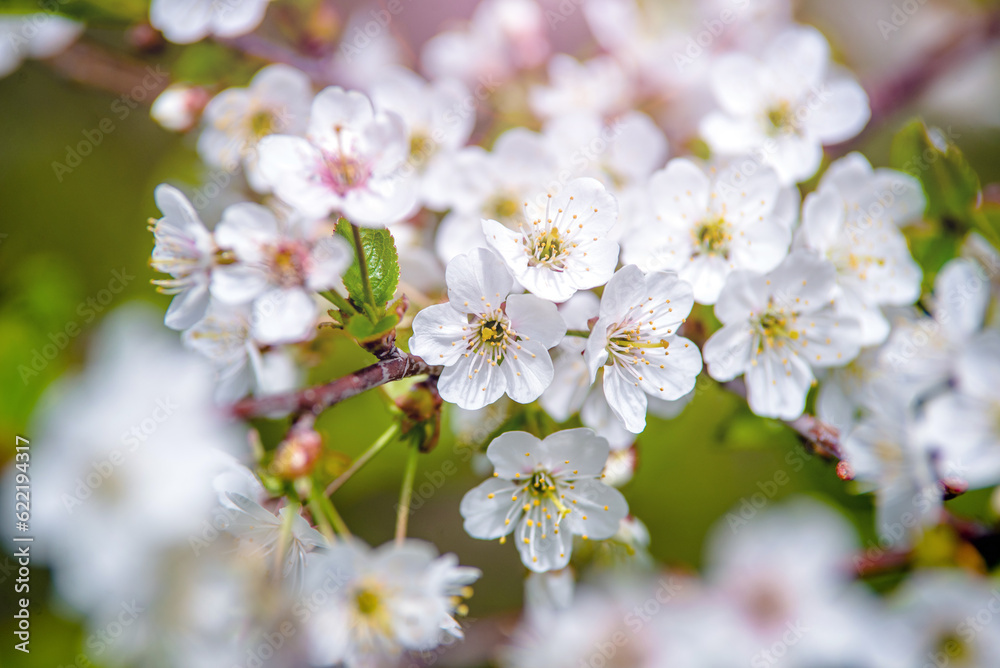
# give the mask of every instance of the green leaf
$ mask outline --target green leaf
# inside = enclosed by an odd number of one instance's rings
[[[891,151],[891,164],[893,168],[909,173],[920,181],[927,196],[928,203],[926,217],[937,220],[949,219],[967,222],[976,204],[980,188],[979,178],[960,151],[940,130],[927,128],[921,120],[913,120],[897,133],[893,140]]]
[[[384,314],[386,305],[395,293],[399,278],[398,254],[392,237],[387,229],[360,228],[360,232],[374,303],[370,305],[375,308],[379,318]],[[360,268],[356,255],[354,260],[344,275],[344,284],[352,301],[359,305],[366,303]],[[355,245],[350,223],[342,217],[337,226],[337,233],[344,237],[353,249]]]
[[[357,314],[348,319],[345,329],[350,335],[360,342],[376,341],[389,332],[398,324],[398,319],[395,314],[386,315],[375,323],[364,314]]]

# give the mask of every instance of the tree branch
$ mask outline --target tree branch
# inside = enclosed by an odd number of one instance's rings
[[[395,351],[374,364],[326,384],[297,392],[241,400],[231,407],[230,412],[234,417],[247,418],[281,412],[311,411],[317,414],[332,405],[390,382],[418,375],[438,373],[440,368],[429,365],[417,356],[395,349]]]

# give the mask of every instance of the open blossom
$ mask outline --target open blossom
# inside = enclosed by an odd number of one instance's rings
[[[203,318],[184,332],[182,339],[185,345],[212,361],[216,374],[216,400],[220,402],[234,401],[250,393],[261,395],[273,394],[292,390],[297,386],[301,374],[292,357],[283,349],[268,346],[254,339],[252,332],[253,308],[251,304],[227,304],[212,298]]]
[[[453,159],[455,153],[466,145],[475,124],[476,114],[467,107],[471,94],[464,84],[454,79],[441,79],[431,82],[424,81],[420,76],[404,68],[394,68],[382,74],[370,89],[371,99],[376,108],[398,114],[408,126],[410,146],[408,161],[419,182],[418,195],[421,201],[431,209],[447,209],[450,196],[447,192],[449,184],[440,182],[439,176],[446,172],[440,165]]]
[[[776,170],[784,183],[793,183],[809,179],[821,165],[822,146],[847,140],[860,132],[869,120],[870,112],[867,95],[856,80],[831,66],[828,43],[821,33],[811,27],[795,26],[780,34],[767,46],[759,60],[741,53],[731,53],[720,57],[712,69],[711,86],[721,110],[708,115],[701,123],[701,132],[713,151],[721,155],[758,154]]]
[[[736,167],[704,170],[689,159],[679,158],[671,161],[666,168],[654,174],[649,183],[652,219],[646,221],[623,239],[623,254],[626,261],[637,264],[644,271],[673,270],[692,286],[695,300],[704,304],[714,304],[728,275],[739,268],[765,272],[777,266],[787,254],[798,203],[796,192],[781,186],[776,174],[770,168],[760,167],[745,176]]]
[[[319,311],[313,297],[314,292],[336,288],[343,270],[350,264],[351,253],[347,243],[320,224],[302,220],[280,221],[267,207],[245,202],[228,207],[215,231],[219,247],[232,254],[233,261],[217,268],[213,275],[211,289],[213,296],[223,302],[231,304],[253,303],[251,334],[262,343],[271,344],[302,341],[311,337]]]
[[[554,304],[531,295],[510,294],[513,282],[502,261],[487,249],[477,249],[451,260],[445,272],[450,302],[425,308],[414,317],[410,351],[422,357],[430,364],[445,366],[437,386],[442,398],[465,409],[481,408],[497,400],[505,393],[518,403],[528,403],[538,398],[552,381],[553,369],[549,352],[565,335],[566,327]]]
[[[647,395],[667,400],[678,400],[693,389],[696,378],[703,365],[697,346],[677,334],[677,330],[689,314],[693,305],[691,287],[672,272],[655,272],[645,275],[636,265],[628,265],[616,273],[604,288],[599,315],[588,340],[585,357],[593,382],[603,366],[603,390],[609,406],[630,432],[641,433],[645,427]]]
[[[562,569],[569,563],[575,534],[587,539],[607,539],[618,531],[620,521],[629,513],[627,503],[621,493],[601,481],[603,469],[610,450],[607,442],[587,428],[558,431],[542,441],[526,432],[507,432],[490,443],[486,453],[495,470],[494,476],[466,494],[460,508],[466,531],[473,537],[490,540],[504,537],[514,532],[516,546],[526,567],[536,572]]]
[[[861,325],[863,346],[882,343],[889,336],[889,323],[879,307],[911,305],[920,295],[921,270],[911,256],[905,239],[897,227],[920,217],[926,203],[919,182],[906,174],[887,169],[874,170],[860,153],[852,153],[829,166],[816,190],[804,202],[802,224],[796,236],[795,245],[812,249],[833,263],[837,270],[838,306],[858,319]]]
[[[173,278],[154,281],[160,291],[174,296],[165,318],[165,324],[172,329],[186,329],[202,318],[209,303],[209,285],[211,273],[216,260],[216,248],[212,234],[207,230],[194,208],[182,193],[172,186],[161,184],[156,189],[154,195],[156,203],[163,215],[160,219],[150,221],[155,240],[150,265],[158,272],[170,274]]]
[[[0,15],[0,79],[16,70],[25,58],[48,58],[56,55],[68,48],[79,36],[83,31],[84,25],[52,13],[37,13],[20,15]]]
[[[458,565],[455,555],[439,556],[433,545],[417,540],[408,540],[401,544],[387,544],[373,550],[356,540],[338,542],[326,553],[319,556],[311,567],[305,585],[302,604],[312,610],[305,623],[307,649],[312,666],[342,665],[348,668],[375,668],[391,665],[403,650],[429,650],[464,635],[453,615],[465,606],[459,602],[472,594],[471,585],[481,576],[478,569]],[[326,594],[318,598],[317,591]]]
[[[320,218],[337,211],[358,226],[381,227],[397,222],[409,214],[415,203],[415,183],[404,168],[410,152],[410,138],[405,124],[398,114],[388,111],[376,111],[365,94],[332,86],[320,92],[313,102],[306,138],[281,134],[265,137],[258,145],[260,177],[276,195],[306,216]]]
[[[797,418],[804,410],[806,396],[814,380],[814,369],[845,365],[857,355],[860,349],[860,327],[857,320],[837,311],[834,301],[836,278],[834,266],[805,250],[796,250],[779,267],[767,274],[742,271],[731,274],[715,307],[715,314],[724,325],[704,345],[704,355],[710,376],[720,381],[729,381],[743,373],[745,377],[749,406],[758,415],[787,419]]]
[[[545,86],[539,85],[531,89],[529,99],[532,110],[539,118],[546,119],[581,112],[588,112],[600,117],[606,117],[623,110],[628,105],[629,89],[628,80],[621,68],[611,56],[598,56],[582,63],[565,54],[557,54],[550,59],[548,66],[549,83]]]
[[[558,160],[553,148],[544,136],[523,128],[515,128],[501,134],[489,152],[478,146],[469,146],[455,154],[451,159],[437,166],[427,178],[433,178],[440,189],[440,204],[451,209],[442,220],[436,232],[435,246],[439,257],[445,262],[471,248],[486,246],[481,220],[496,220],[512,230],[525,221],[522,204],[545,191],[545,185],[553,181],[557,170]]]
[[[150,9],[150,23],[162,33],[171,42],[185,44],[198,41],[210,35],[227,38],[236,37],[253,31],[262,21],[270,0],[162,0],[153,0]]]
[[[502,257],[518,282],[539,297],[557,302],[567,301],[576,291],[604,285],[612,275],[618,259],[618,244],[607,237],[617,218],[617,202],[596,179],[583,178],[572,181],[556,194],[549,194],[525,201],[523,205],[524,219],[518,222],[518,230],[512,230],[495,220],[484,220],[482,224],[487,243]]]
[[[208,165],[232,170],[242,164],[249,184],[255,190],[265,192],[268,186],[260,174],[257,145],[262,138],[271,134],[300,135],[305,132],[313,96],[310,79],[298,69],[282,64],[275,64],[261,69],[246,87],[237,87],[226,89],[213,98],[204,109],[204,127],[198,141],[198,153]]]

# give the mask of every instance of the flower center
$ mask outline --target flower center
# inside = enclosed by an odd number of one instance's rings
[[[425,134],[417,132],[412,132],[410,142],[410,152],[411,160],[417,164],[421,164],[429,158],[435,152],[437,147],[434,141]]]
[[[557,269],[562,269],[561,263],[558,262],[565,253],[565,243],[557,229],[553,227],[533,239],[533,246],[530,250],[529,266],[533,266],[550,264]]]
[[[556,487],[555,483],[551,476],[545,471],[536,471],[533,475],[530,484],[529,489],[532,494],[536,496],[543,497],[554,491]]]
[[[942,635],[937,642],[937,649],[947,657],[953,661],[954,665],[961,666],[973,665],[975,663],[972,651],[967,642],[957,634],[953,632],[949,632]]]
[[[470,324],[471,334],[467,334],[463,337],[467,343],[470,354],[477,354],[488,359],[491,364],[497,364],[501,362],[509,344],[515,343],[517,336],[501,306],[485,314],[470,317]]]
[[[274,282],[282,286],[291,286],[300,285],[304,282],[307,268],[307,250],[300,244],[296,242],[283,242],[274,246],[270,259],[270,269]]]
[[[757,354],[762,353],[766,347],[782,347],[787,340],[798,340],[799,332],[790,326],[790,321],[794,323],[795,314],[786,313],[784,309],[769,308],[758,320],[756,328],[760,336],[758,343]]]
[[[490,213],[492,218],[501,222],[514,216],[517,212],[518,208],[517,203],[513,198],[508,195],[498,195],[490,201],[487,207],[487,212]]]
[[[361,187],[366,183],[370,175],[368,166],[356,158],[342,154],[325,153],[320,172],[321,182],[340,196],[344,196],[350,190]]]
[[[379,594],[371,589],[361,588],[355,594],[355,602],[357,609],[363,616],[370,617],[374,616],[380,610],[381,600]]]
[[[721,217],[716,219],[702,222],[693,232],[696,244],[702,254],[727,256],[729,248],[729,243],[732,238],[730,231],[731,225]]]
[[[250,119],[250,132],[254,139],[259,139],[271,134],[274,132],[276,124],[274,115],[270,112],[265,110],[261,110],[253,114]]]

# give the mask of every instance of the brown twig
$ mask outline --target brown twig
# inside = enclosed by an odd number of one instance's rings
[[[394,353],[367,367],[326,384],[297,392],[240,400],[230,410],[231,414],[240,419],[282,412],[307,411],[317,413],[337,403],[390,382],[418,375],[435,373],[440,369],[427,364],[419,357],[396,349]]]

